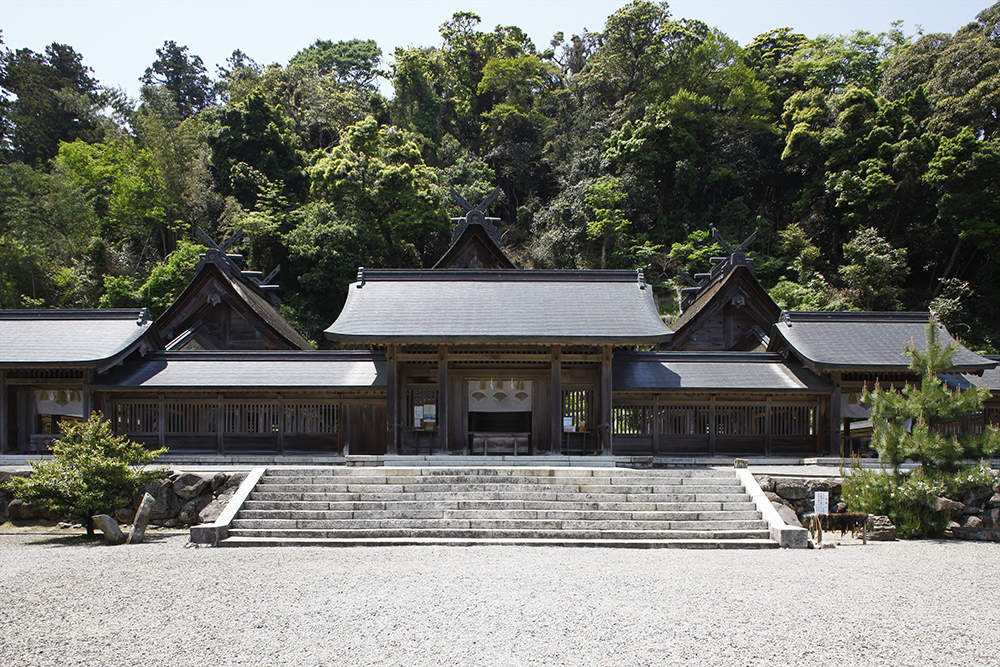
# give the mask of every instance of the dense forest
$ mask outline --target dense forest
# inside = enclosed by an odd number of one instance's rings
[[[714,227],[735,244],[757,231],[752,250],[758,276],[781,307],[792,309],[933,309],[970,347],[996,352],[1000,342],[1000,2],[987,8],[954,34],[904,34],[899,28],[810,39],[785,27],[761,35],[744,47],[703,22],[672,17],[667,5],[635,0],[608,18],[602,32],[556,36],[540,50],[517,26],[484,27],[474,13],[457,13],[440,27],[440,45],[399,49],[388,60],[373,40],[314,41],[284,64],[261,65],[239,49],[213,73],[188,47],[167,40],[144,73],[139,101],[103,86],[72,46],[53,43],[42,53],[0,46],[0,308],[149,306],[158,315],[189,279],[202,247],[197,227],[220,241],[239,227],[246,233],[240,250],[253,268],[268,273],[279,264],[285,316],[321,346],[323,329],[336,318],[358,266],[403,268],[430,266],[449,244],[452,216],[462,214],[447,195],[452,185],[475,204],[499,184],[503,193],[491,213],[502,220],[503,248],[523,268],[640,268],[657,285],[665,318],[676,311],[677,270],[705,271],[719,250],[709,232]],[[392,83],[391,99],[379,93],[379,79]]]

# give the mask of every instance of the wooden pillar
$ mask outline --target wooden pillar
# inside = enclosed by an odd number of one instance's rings
[[[613,385],[612,380],[612,361],[613,353],[612,346],[606,344],[602,350],[601,373],[601,416],[599,421],[601,425],[601,453],[608,456],[612,454]]]
[[[709,413],[709,432],[708,436],[709,442],[709,456],[715,457],[716,443],[716,432],[717,432],[715,396],[710,396]]]
[[[224,453],[225,446],[224,439],[224,434],[225,418],[224,411],[225,407],[222,394],[217,394],[217,450],[220,455]]]
[[[560,454],[562,449],[561,445],[562,439],[562,419],[563,411],[561,377],[561,346],[555,344],[552,349],[550,393],[550,432],[551,436],[550,451],[554,454]]]
[[[92,399],[90,387],[90,382],[93,374],[93,370],[83,370],[82,391],[82,410],[84,420],[89,419],[91,412],[91,405]]]
[[[439,436],[439,451],[447,453],[449,449],[450,397],[448,371],[448,351],[446,345],[438,345],[438,383],[437,406],[437,425]]]
[[[654,394],[653,403],[652,428],[651,432],[652,436],[652,448],[653,454],[658,456],[660,453],[660,426],[659,413],[660,411],[659,396]]]
[[[843,447],[843,442],[840,431],[841,421],[841,400],[842,396],[841,387],[841,374],[838,370],[831,374],[835,389],[831,396],[830,415],[829,453],[834,455],[838,453],[842,458],[844,454]]]
[[[386,349],[387,371],[387,409],[386,413],[387,425],[386,443],[388,455],[394,455],[398,454],[399,386],[397,362],[397,345],[389,344]]]
[[[770,457],[772,452],[772,397],[767,397],[765,421],[765,456]]]
[[[162,448],[166,446],[166,407],[163,394],[159,394],[157,398],[158,424],[158,448]]]
[[[279,394],[277,400],[277,412],[276,417],[278,421],[277,445],[279,455],[284,455],[284,436],[285,424],[284,403],[281,394]]]
[[[8,421],[7,408],[8,404],[7,393],[7,386],[4,372],[0,369],[0,455],[4,455],[8,453]]]

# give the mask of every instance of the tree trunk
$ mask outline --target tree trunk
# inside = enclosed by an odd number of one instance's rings
[[[95,534],[95,524],[92,517],[89,512],[84,517],[83,516],[86,528],[88,537],[93,537]]]

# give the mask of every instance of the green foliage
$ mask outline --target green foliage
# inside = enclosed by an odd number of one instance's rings
[[[164,263],[154,268],[145,282],[138,289],[136,295],[142,304],[150,308],[151,315],[156,318],[169,306],[189,283],[194,276],[195,268],[201,254],[207,250],[204,246],[184,241],[179,241],[176,249],[167,258]],[[109,300],[133,284],[129,279],[124,280],[113,289],[108,286],[107,292]],[[135,298],[130,293],[127,298]],[[103,297],[101,307],[105,307]],[[108,307],[115,307],[111,303]]]
[[[851,512],[888,516],[897,529],[898,536],[904,539],[914,539],[942,536],[949,520],[948,514],[936,512],[937,497],[945,491],[942,484],[925,479],[923,475],[915,474],[906,477],[881,470],[863,468],[856,460],[850,474],[844,480],[842,497]]]
[[[989,389],[972,387],[962,391],[951,391],[939,376],[952,368],[953,360],[958,348],[955,344],[941,345],[939,325],[933,318],[928,325],[925,351],[909,344],[903,353],[911,360],[910,368],[921,377],[920,385],[908,385],[902,390],[876,388],[863,394],[862,401],[870,405],[874,428],[872,442],[882,461],[898,472],[900,464],[909,459],[918,463],[929,473],[956,471],[964,460],[991,456],[1000,449],[1000,432],[994,427],[986,427],[982,434],[948,435],[935,428],[940,424],[980,410],[990,395]]]
[[[140,486],[165,476],[166,469],[144,469],[167,449],[150,450],[119,435],[113,433],[109,422],[105,421],[100,413],[94,413],[85,423],[60,422],[62,436],[53,443],[53,459],[32,461],[32,474],[28,477],[16,477],[11,479],[7,487],[16,497],[42,506],[56,513],[75,516],[85,521],[89,534],[93,534],[94,526],[91,517],[98,514],[110,514],[131,502],[131,496]]]
[[[901,281],[910,271],[906,263],[906,250],[894,248],[872,228],[862,228],[844,247],[845,259],[850,263],[840,267],[839,272],[847,287],[854,305],[864,310],[898,310],[901,305],[899,300],[902,290],[899,285]]]
[[[157,59],[145,71],[140,80],[147,87],[161,86],[169,95],[181,118],[186,118],[193,115],[212,104],[215,98],[215,90],[200,56],[188,54],[188,47],[178,45],[174,40],[166,40],[162,47],[156,50]]]
[[[381,50],[373,40],[353,39],[334,43],[328,40],[318,40],[312,45],[294,55],[290,61],[289,65],[308,64],[314,65],[320,75],[333,74],[340,83],[365,87],[372,86],[379,73],[378,66],[381,56]]]

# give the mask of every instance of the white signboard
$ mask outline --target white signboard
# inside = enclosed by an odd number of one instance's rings
[[[829,492],[825,491],[816,491],[814,495],[814,510],[815,514],[829,514]]]
[[[565,432],[573,432],[576,430],[573,421],[573,417],[563,417],[563,428]]]
[[[414,421],[413,419],[414,426],[418,428],[422,426],[424,407],[423,405],[415,405],[413,409],[414,413]]]

